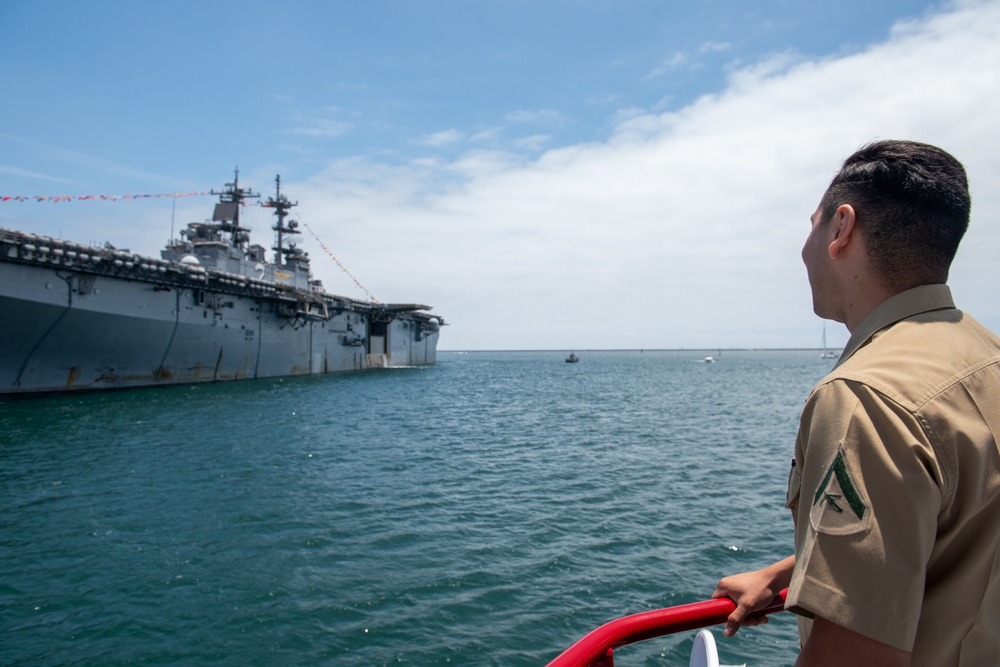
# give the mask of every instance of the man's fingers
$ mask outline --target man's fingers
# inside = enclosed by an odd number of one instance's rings
[[[739,629],[742,625],[749,611],[748,607],[742,606],[738,606],[727,619],[724,631],[724,635],[727,637],[732,637]]]

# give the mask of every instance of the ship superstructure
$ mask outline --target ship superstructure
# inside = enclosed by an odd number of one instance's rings
[[[282,193],[278,176],[275,195],[262,204],[275,210],[274,261],[268,261],[264,247],[251,243],[249,230],[240,224],[240,208],[259,195],[239,185],[238,174],[220,193],[211,221],[191,224],[162,250],[160,259],[143,256],[109,247],[96,247],[0,228],[0,397],[246,379],[433,364],[442,320],[421,304],[384,304],[329,294],[311,274],[309,256],[289,239],[298,233],[297,222],[287,219],[293,204]]]

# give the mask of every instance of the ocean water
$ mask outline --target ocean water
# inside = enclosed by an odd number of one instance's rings
[[[591,629],[620,616],[709,598],[720,576],[759,567],[791,553],[793,528],[783,498],[798,416],[807,392],[832,364],[813,351],[579,351],[580,364],[565,364],[565,352],[441,352],[437,366],[327,376],[146,390],[0,403],[0,665],[544,665]],[[798,651],[794,618],[785,612],[728,640],[715,630],[723,664],[791,665]],[[642,642],[616,651],[617,665],[687,665],[693,631]]]

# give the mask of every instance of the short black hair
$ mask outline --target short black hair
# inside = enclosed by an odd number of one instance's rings
[[[874,268],[888,285],[905,289],[919,285],[946,282],[950,267],[969,223],[971,201],[965,169],[959,161],[944,150],[931,145],[911,141],[885,140],[866,145],[847,158],[827,189],[821,204],[823,220],[828,220],[840,205],[849,204],[855,209],[858,224],[865,238],[869,256]]]

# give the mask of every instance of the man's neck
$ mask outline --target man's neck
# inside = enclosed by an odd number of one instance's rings
[[[853,289],[846,290],[843,308],[845,315],[844,322],[848,330],[852,333],[868,314],[885,301],[895,295],[905,290],[891,290],[884,287],[880,281],[869,277],[865,279],[857,279],[851,282]]]

